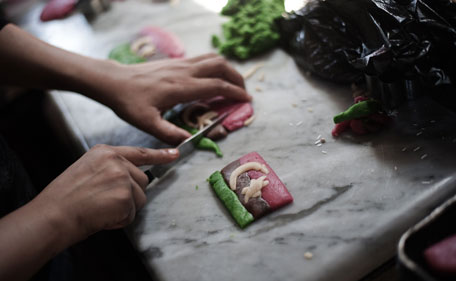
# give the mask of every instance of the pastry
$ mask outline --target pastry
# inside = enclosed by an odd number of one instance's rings
[[[240,227],[243,228],[255,220],[271,212],[292,202],[293,198],[285,186],[271,168],[257,152],[252,152],[243,156],[239,159],[229,164],[220,171],[216,171],[210,176],[208,180],[217,195],[231,214]]]

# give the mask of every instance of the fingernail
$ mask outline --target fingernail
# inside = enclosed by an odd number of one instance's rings
[[[168,153],[173,155],[178,154],[178,150],[176,149],[167,149],[167,151]]]

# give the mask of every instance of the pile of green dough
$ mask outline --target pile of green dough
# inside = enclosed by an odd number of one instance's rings
[[[108,58],[114,60],[115,60],[123,64],[132,64],[141,63],[146,61],[146,59],[142,57],[137,55],[133,52],[131,51],[130,44],[126,43],[118,46],[113,49],[109,54]]]
[[[242,60],[250,58],[273,48],[278,44],[280,37],[275,21],[284,11],[284,0],[229,0],[227,4],[222,10],[222,15],[231,16],[230,20],[222,25],[223,34],[224,40],[215,35],[212,36],[212,43],[214,47],[219,48],[219,52],[225,56],[237,58]]]

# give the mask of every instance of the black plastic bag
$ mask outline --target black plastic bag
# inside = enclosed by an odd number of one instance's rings
[[[415,89],[429,90],[436,86],[442,86],[446,91],[446,96],[451,95],[450,99],[455,99],[454,84],[456,80],[456,5],[448,0],[330,0],[324,1],[313,0],[300,10],[286,15],[278,21],[281,32],[283,45],[303,68],[324,78],[338,82],[356,82],[366,78],[374,90],[390,97],[394,95],[416,95],[416,93],[405,92]]]

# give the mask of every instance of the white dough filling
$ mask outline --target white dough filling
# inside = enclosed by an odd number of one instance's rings
[[[150,57],[154,55],[156,51],[155,45],[153,44],[152,39],[146,36],[139,38],[132,43],[130,47],[131,51],[141,56],[146,57]]]
[[[189,106],[187,106],[183,112],[182,117],[182,121],[187,125],[194,128],[198,128],[198,124],[193,123],[190,119],[190,117],[194,111],[199,109],[208,110],[209,108],[209,106],[205,104],[197,102]]]
[[[214,111],[208,111],[202,115],[198,117],[197,116],[198,128],[200,130],[202,130],[204,127],[213,123],[212,119],[218,116],[218,113]]]
[[[261,176],[260,178],[256,179],[251,179],[250,184],[248,187],[244,187],[240,193],[245,195],[244,200],[244,204],[248,203],[249,199],[252,197],[260,197],[261,195],[261,189],[265,186],[269,184],[269,181],[265,180],[266,176]]]
[[[248,162],[238,167],[231,173],[229,183],[231,190],[236,190],[236,184],[238,176],[245,172],[249,171],[250,170],[254,170],[263,172],[264,174],[268,174],[269,172],[265,165],[257,162]]]

